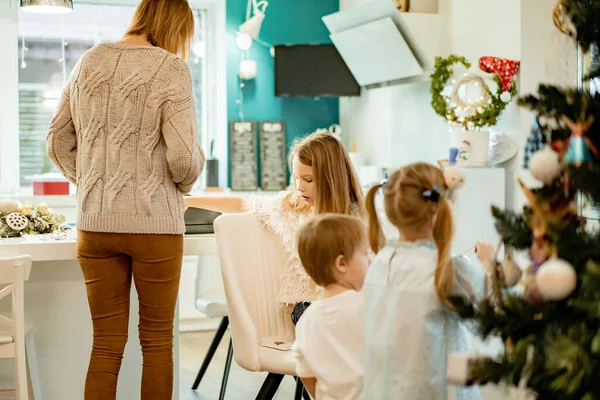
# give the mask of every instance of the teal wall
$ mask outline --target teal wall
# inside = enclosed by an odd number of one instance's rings
[[[246,81],[243,90],[243,119],[249,121],[272,120],[284,120],[287,125],[287,140],[289,144],[297,137],[321,127],[327,127],[334,123],[339,123],[339,98],[281,98],[275,96],[274,61],[267,47],[254,42],[249,52],[249,58],[257,62],[257,75],[255,79]],[[267,7],[259,38],[270,45],[289,44],[316,44],[331,43],[328,31],[320,17],[339,11],[339,0],[272,0]],[[226,12],[227,48],[227,107],[228,121],[239,120],[239,106],[237,102],[239,95],[238,68],[244,54],[235,45],[236,33],[240,24],[244,22],[246,15],[247,0],[227,0]]]

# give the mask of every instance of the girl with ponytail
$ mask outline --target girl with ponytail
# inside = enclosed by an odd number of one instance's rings
[[[365,201],[369,218],[369,239],[372,250],[377,254],[365,279],[365,341],[365,372],[364,377],[365,399],[429,399],[444,400],[448,397],[459,400],[481,399],[478,388],[449,388],[446,381],[447,354],[454,351],[468,351],[466,334],[448,299],[451,294],[463,294],[475,299],[483,295],[483,271],[472,267],[464,257],[451,258],[450,254],[454,225],[450,201],[451,193],[456,187],[453,182],[446,182],[443,171],[429,163],[415,163],[397,170],[388,181],[371,188]],[[397,241],[384,243],[375,205],[375,195],[383,191],[385,213],[390,223],[398,229],[400,235]],[[476,251],[482,263],[495,257],[493,246],[478,242]]]

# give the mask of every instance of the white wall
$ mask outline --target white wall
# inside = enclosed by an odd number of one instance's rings
[[[374,163],[393,168],[409,162],[420,160],[432,162],[447,157],[450,141],[447,124],[434,113],[430,106],[429,81],[379,89],[363,90],[362,97],[342,99],[340,103],[340,121],[351,140],[356,140],[359,152],[364,152],[366,163]],[[454,53],[466,56],[473,64],[473,70],[477,70],[477,61],[480,56],[491,55],[518,59],[520,51],[520,0],[510,0],[499,2],[488,0],[440,0],[440,14],[447,25],[447,37],[440,37],[439,41],[448,41],[442,56]],[[340,0],[340,7],[343,10],[369,0]],[[504,123],[502,128],[510,134],[514,134],[515,126]]]
[[[552,25],[552,12],[555,2],[544,0],[440,0],[440,12],[447,20],[448,38],[439,38],[449,41],[447,51],[442,56],[452,53],[465,56],[473,65],[471,71],[484,74],[477,65],[480,56],[492,56],[520,60],[521,68],[517,82],[520,94],[533,93],[540,82],[572,84],[576,76],[576,53],[573,43],[567,39]],[[411,84],[363,91],[361,97],[340,99],[340,121],[348,140],[355,140],[367,163],[394,168],[409,162],[422,161],[434,162],[441,158],[447,158],[450,140],[446,123],[432,111],[430,104],[429,82],[417,82]],[[532,124],[532,115],[512,103],[502,116],[497,129],[512,137],[523,147]],[[506,206],[510,208],[522,204],[521,194],[517,191],[516,177],[521,175],[522,151],[506,166]],[[344,10],[369,0],[340,0],[340,8]]]
[[[442,134],[448,130],[442,119],[436,116],[429,106],[428,82],[416,82],[410,84],[367,90],[363,89],[361,97],[340,99],[340,121],[348,141],[356,141],[358,152],[363,153],[366,164],[377,165],[393,169],[407,162],[418,160],[434,161],[446,155],[450,137]],[[438,16],[434,15],[426,16],[427,20],[446,25],[449,19],[449,0],[440,0],[440,12]],[[340,0],[340,9],[344,10],[371,1],[369,0]],[[437,49],[446,49],[450,46],[449,35],[441,35],[437,40]],[[415,33],[418,45],[422,43],[427,31],[426,24],[420,24],[425,30]],[[434,55],[426,48],[425,52],[432,63]],[[448,26],[440,28],[442,32],[448,31]]]

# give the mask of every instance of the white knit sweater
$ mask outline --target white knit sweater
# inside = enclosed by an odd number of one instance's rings
[[[84,54],[72,72],[55,115],[51,122],[46,142],[48,155],[65,177],[77,185],[78,229],[95,232],[154,234],[180,234],[185,232],[183,195],[189,192],[202,171],[205,157],[198,143],[195,111],[190,72],[186,64],[179,58],[157,47],[141,46],[113,43],[98,45]]]

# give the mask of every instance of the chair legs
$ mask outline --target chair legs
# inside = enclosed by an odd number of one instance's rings
[[[233,354],[233,350],[232,341],[230,338],[227,357],[224,369],[221,388],[219,398],[219,400],[224,400],[225,398],[225,394],[229,375],[232,361]]]
[[[35,347],[34,336],[32,330],[25,335],[25,343],[27,363],[30,384],[31,386],[32,398],[36,400],[42,400],[41,390],[40,383],[39,375],[37,365],[37,361]]]
[[[295,400],[313,400],[308,392],[304,387],[301,381],[297,376],[293,378],[296,380],[296,383]]]
[[[304,388],[304,387],[300,379],[298,378],[296,378],[296,386],[294,400],[302,400],[303,395],[305,391]]]
[[[262,386],[255,400],[272,400],[277,391],[284,376],[279,374],[269,373]]]
[[[216,332],[212,342],[206,355],[201,367],[193,384],[192,390],[196,390],[198,387],[222,339],[227,329],[229,322],[228,317],[224,317],[221,322]],[[225,385],[227,381],[224,379]]]
[[[312,400],[311,396],[310,395],[307,390],[304,390],[302,394],[303,400]]]

